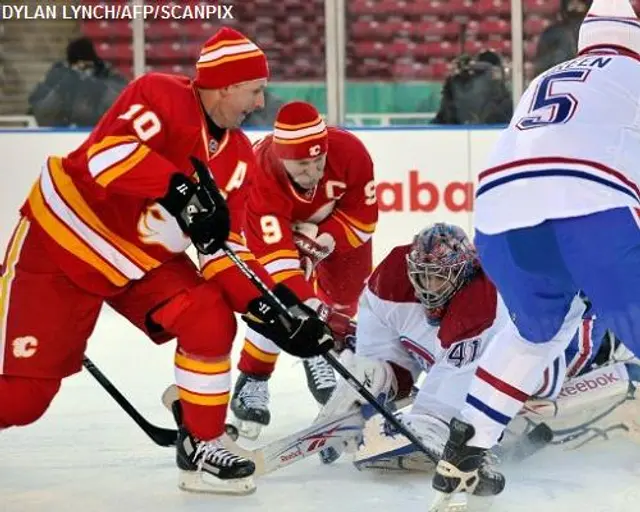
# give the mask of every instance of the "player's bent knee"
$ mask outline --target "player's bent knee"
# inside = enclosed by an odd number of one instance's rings
[[[26,377],[0,376],[0,428],[7,428],[13,426],[24,426],[35,422],[45,413],[60,387],[60,380],[52,379],[42,379]]]
[[[237,322],[234,314],[217,287],[211,286],[207,283],[190,290],[189,304],[183,311],[173,330],[178,338],[178,345],[187,353],[210,357],[225,356],[230,352],[237,329]]]

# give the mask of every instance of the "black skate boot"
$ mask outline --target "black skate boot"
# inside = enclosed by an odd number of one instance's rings
[[[233,413],[236,419],[235,423],[240,436],[253,440],[257,439],[263,426],[267,426],[270,422],[270,412],[268,408],[269,400],[268,380],[269,376],[260,376],[241,373],[236,382],[230,406]]]
[[[233,443],[226,441],[223,436],[210,441],[202,441],[189,434],[182,426],[178,431],[177,452],[177,464],[179,468],[179,486],[182,490],[194,492],[228,494],[251,494],[256,488],[252,476],[255,471],[255,465],[253,461],[234,453],[233,448]]]
[[[333,369],[325,359],[321,356],[308,358],[303,360],[303,364],[307,380],[308,387],[314,398],[319,405],[325,405],[328,401],[336,386],[336,377]]]
[[[462,493],[478,496],[491,496],[499,494],[505,487],[505,477],[491,468],[489,460],[489,450],[465,445],[475,434],[473,426],[454,418],[450,421],[450,434],[441,459],[438,463],[432,484],[438,495],[428,512],[439,512],[447,510],[456,510],[456,506],[448,502],[457,494]]]

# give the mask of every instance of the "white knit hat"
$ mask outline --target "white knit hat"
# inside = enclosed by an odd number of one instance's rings
[[[633,8],[628,0],[594,0],[580,28],[578,44],[578,54],[586,50],[609,47],[614,49],[622,47],[640,55],[640,23]]]

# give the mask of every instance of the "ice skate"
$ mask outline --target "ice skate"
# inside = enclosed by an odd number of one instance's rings
[[[329,399],[336,385],[336,377],[333,369],[325,359],[321,355],[303,360],[303,364],[307,380],[307,385],[314,398],[319,405],[325,405]]]
[[[254,492],[256,488],[252,476],[255,471],[255,465],[253,461],[236,454],[233,450],[233,444],[223,436],[210,441],[200,440],[189,434],[184,428],[179,428],[177,447],[177,464],[179,468],[179,488],[186,491],[206,493],[243,495]]]
[[[429,509],[430,512],[449,512],[466,510],[466,503],[457,501],[459,497],[466,498],[470,495],[487,497],[499,494],[504,489],[505,479],[503,475],[493,470],[489,461],[489,450],[470,446],[466,444],[474,435],[474,427],[455,418],[450,421],[450,434],[441,459],[438,464],[432,483],[437,495]],[[464,492],[467,496],[457,496]]]
[[[241,373],[236,382],[233,395],[230,406],[235,419],[234,423],[238,430],[240,436],[252,440],[257,439],[263,427],[268,425],[270,421],[268,380],[269,376],[260,376]]]

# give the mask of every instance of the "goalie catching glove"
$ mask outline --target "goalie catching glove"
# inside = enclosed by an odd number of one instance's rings
[[[213,254],[222,248],[230,233],[230,214],[225,201],[211,178],[210,184],[196,183],[183,174],[177,173],[172,176],[166,195],[157,201],[176,219],[178,224],[182,230],[192,241],[197,250],[203,254]],[[205,172],[210,173],[209,169],[197,159],[192,159],[195,168],[202,166]]]
[[[293,316],[293,321],[285,317],[264,297],[259,297],[253,300],[249,304],[247,313],[242,317],[249,327],[272,341],[284,351],[297,357],[306,358],[324,354],[333,348],[334,342],[330,328],[321,320],[313,310],[301,302],[292,291],[282,284],[277,284],[272,291]]]

